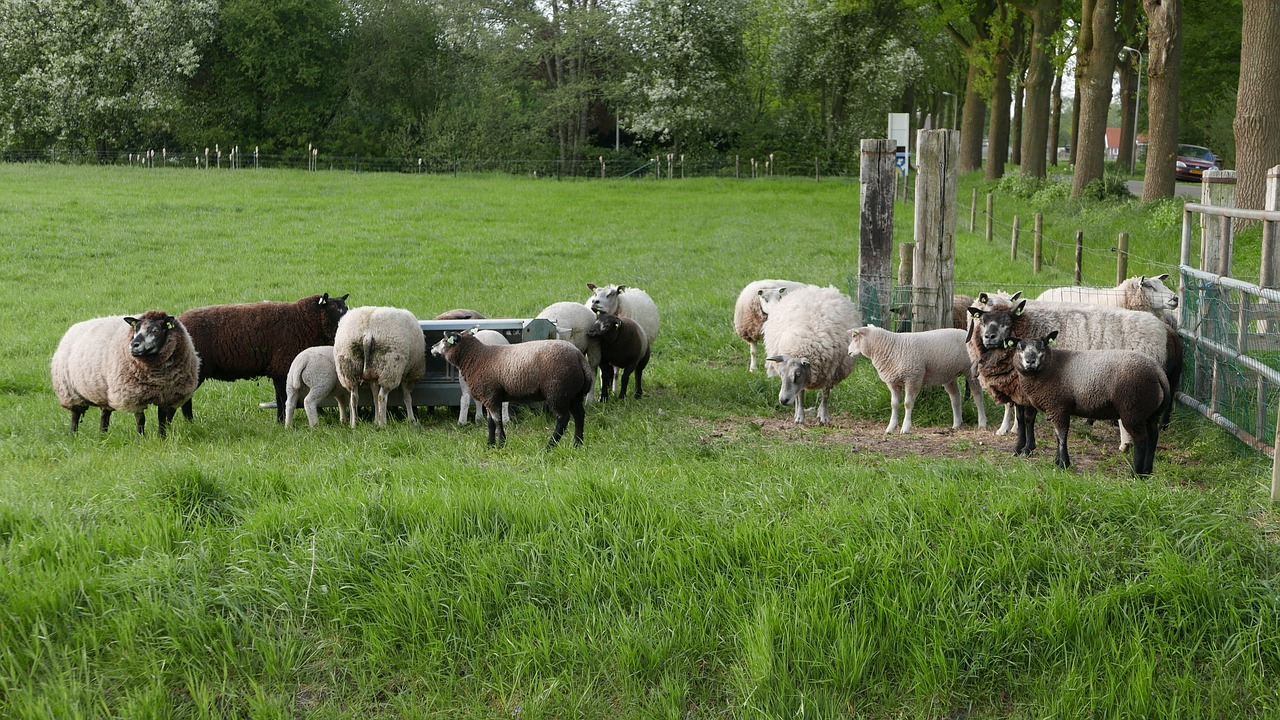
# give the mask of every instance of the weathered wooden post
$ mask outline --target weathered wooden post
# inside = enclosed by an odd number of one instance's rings
[[[1010,254],[1010,261],[1016,261],[1020,230],[1020,216],[1015,214],[1013,218],[1013,223],[1011,235]]]
[[[973,188],[971,191],[971,201],[970,208],[969,225],[968,229],[971,233],[975,231],[976,226],[977,204],[977,189]]]
[[[1038,212],[1034,215],[1033,265],[1033,272],[1039,274],[1041,270],[1042,260],[1043,218],[1043,214]]]
[[[986,198],[985,238],[987,242],[993,241],[993,193],[987,193]]]
[[[1118,238],[1117,255],[1116,284],[1118,285],[1124,281],[1127,277],[1127,266],[1129,247],[1129,234],[1126,232],[1120,232]]]
[[[918,172],[916,176],[913,277],[913,331],[950,327],[952,323],[952,297],[954,281],[954,247],[956,228],[957,179],[959,132],[952,130],[920,130],[917,136]]]
[[[893,220],[896,191],[897,169],[895,165],[897,141],[890,139],[862,139],[861,144],[858,303],[864,324],[874,324],[880,327],[890,327],[888,312],[891,305],[892,280]]]
[[[1083,231],[1076,231],[1075,250],[1074,285],[1082,285],[1082,268],[1083,246]]]
[[[1230,229],[1224,232],[1222,218],[1202,214],[1200,218],[1201,226],[1200,267],[1202,271],[1223,275],[1230,275],[1231,257],[1231,246],[1226,241]],[[1207,171],[1202,178],[1202,204],[1220,207],[1235,207],[1236,171],[1232,170]]]
[[[735,179],[740,179],[740,155],[735,154]]]
[[[915,243],[905,242],[899,246],[899,266],[893,306],[893,311],[900,315],[894,329],[897,332],[909,332],[911,327],[913,315],[912,310],[912,292],[913,264]]]

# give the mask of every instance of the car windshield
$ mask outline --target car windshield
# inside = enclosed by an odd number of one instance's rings
[[[1212,160],[1216,158],[1211,151],[1203,147],[1187,145],[1178,145],[1178,154],[1181,156],[1207,160]]]

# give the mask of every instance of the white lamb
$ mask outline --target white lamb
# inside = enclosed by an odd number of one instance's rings
[[[76,431],[87,408],[94,405],[101,408],[100,430],[108,431],[111,413],[117,410],[135,414],[137,431],[142,434],[145,424],[145,409],[150,405],[157,405],[158,435],[165,438],[167,426],[178,408],[192,396],[198,385],[198,356],[188,332],[179,320],[165,312],[152,310],[138,317],[111,316],[84,321],[74,325],[64,334],[51,360],[52,385],[62,407],[71,411],[71,431]]]
[[[830,390],[850,374],[854,362],[847,352],[849,331],[859,325],[858,311],[850,299],[835,288],[805,287],[790,293],[787,299],[772,306],[763,330],[766,350],[769,373],[783,379],[778,402],[794,406],[794,421],[802,424],[804,417],[803,394],[806,389],[821,390],[821,398],[817,412],[819,424],[830,423],[829,402]]]
[[[386,425],[387,403],[390,391],[398,387],[401,391],[408,421],[416,424],[413,408],[412,390],[417,381],[426,374],[425,339],[417,318],[407,310],[389,307],[365,306],[348,310],[339,323],[334,343],[335,359],[340,383],[349,393],[349,423],[355,428],[360,384],[369,382],[373,391],[375,425]]]
[[[483,419],[481,402],[477,399],[473,399],[470,389],[465,380],[460,374],[461,397],[458,423],[465,426],[468,422],[468,415],[473,401],[475,406],[475,416],[477,423]],[[474,337],[483,344],[492,346],[501,345],[508,345],[509,341],[499,332],[492,330],[475,330]],[[504,423],[510,422],[509,402],[502,402],[502,419]],[[582,307],[574,303],[578,307]]]
[[[979,427],[986,428],[987,420],[984,401],[970,370],[972,365],[966,347],[966,329],[946,328],[916,333],[898,333],[870,325],[850,331],[849,355],[855,359],[864,355],[871,361],[881,380],[888,386],[891,396],[891,418],[885,433],[892,433],[898,426],[900,408],[905,407],[901,430],[905,435],[912,428],[912,412],[916,398],[922,387],[942,385],[950,398],[953,415],[953,429],[958,429],[962,423],[961,399],[956,377],[965,376],[977,409]]]
[[[307,390],[303,403],[310,427],[315,428],[319,423],[319,403],[330,397],[334,398],[337,404],[340,423],[346,423],[346,411],[349,404],[349,393],[339,382],[333,346],[314,346],[301,351],[292,362],[286,380],[286,403],[284,419],[285,426],[291,426],[301,390]]]
[[[651,347],[657,338],[659,333],[659,312],[653,300],[644,290],[624,285],[611,285],[599,287],[592,283],[587,283],[587,287],[594,293],[583,304],[590,310],[632,319],[642,327]]]
[[[596,322],[596,314],[583,303],[565,301],[554,303],[541,311],[536,318],[548,319],[556,325],[558,339],[568,341],[584,353],[593,377],[592,387],[587,395],[586,402],[595,401],[594,381],[601,359],[601,349],[598,340],[588,337],[587,332]]]
[[[750,351],[749,372],[757,371],[757,360],[758,342],[763,339],[763,326],[767,316],[761,305],[761,296],[764,290],[776,289],[795,290],[806,286],[806,284],[792,281],[767,279],[750,282],[740,293],[735,304],[734,317],[735,332],[749,345]]]
[[[1051,289],[1042,293],[1036,300],[1110,306],[1151,313],[1172,325],[1177,320],[1171,311],[1178,309],[1179,301],[1176,292],[1167,287],[1164,282],[1170,275],[1163,274],[1155,277],[1141,276],[1130,277],[1114,288],[1103,288],[1072,286]]]

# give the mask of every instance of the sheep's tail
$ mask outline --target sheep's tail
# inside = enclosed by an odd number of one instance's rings
[[[378,380],[376,371],[370,368],[370,363],[374,350],[374,338],[371,333],[365,335],[363,339],[362,368],[362,380],[367,382]]]

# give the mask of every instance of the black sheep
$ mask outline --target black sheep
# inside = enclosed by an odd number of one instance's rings
[[[635,398],[642,398],[642,376],[650,357],[649,343],[646,334],[639,324],[632,320],[596,310],[596,320],[586,332],[587,337],[598,340],[601,348],[601,401],[607,400],[616,369],[622,369],[619,393],[619,398],[626,397],[628,378],[635,372],[636,387]]]
[[[199,381],[210,379],[229,381],[269,376],[274,385],[278,421],[283,423],[286,403],[286,382],[291,362],[302,350],[313,346],[332,345],[339,321],[347,311],[346,296],[331,297],[327,293],[289,302],[265,302],[217,305],[188,310],[179,316],[180,322],[188,329],[200,357]],[[193,419],[192,403],[189,399],[183,406],[184,418]]]

